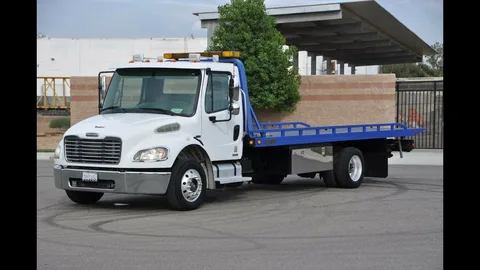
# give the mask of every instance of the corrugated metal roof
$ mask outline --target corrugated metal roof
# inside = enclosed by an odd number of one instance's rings
[[[421,62],[424,56],[436,54],[435,50],[403,24],[374,0],[363,0],[363,1],[310,5],[267,8],[267,13],[275,17],[277,22],[277,28],[285,37],[288,45],[294,45],[300,50],[309,52],[313,55],[319,55],[336,60],[359,66],[417,62]],[[219,17],[218,12],[193,13],[198,16],[202,22],[202,27],[207,28],[211,23],[215,24]]]

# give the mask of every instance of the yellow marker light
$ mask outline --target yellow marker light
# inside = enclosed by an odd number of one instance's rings
[[[257,140],[257,144],[261,144],[261,140]]]
[[[146,59],[145,62],[149,63],[151,61],[148,59]]]
[[[240,52],[232,51],[223,51],[222,53],[222,57],[225,58],[239,58],[240,56]]]
[[[129,63],[134,63],[134,60],[130,60]]]
[[[251,139],[249,142],[250,145],[253,145],[254,143],[253,139],[252,141]]]

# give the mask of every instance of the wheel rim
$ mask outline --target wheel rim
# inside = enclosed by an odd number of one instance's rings
[[[362,162],[359,156],[355,155],[351,157],[349,164],[349,175],[352,181],[357,182],[360,178],[361,177],[363,168],[362,167]]]
[[[185,200],[189,202],[193,202],[197,200],[201,194],[203,185],[202,180],[198,171],[194,169],[188,169],[184,174],[182,178],[181,187],[181,191],[183,196]]]

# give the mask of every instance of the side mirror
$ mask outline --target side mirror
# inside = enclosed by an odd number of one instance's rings
[[[237,102],[233,102],[229,108],[231,113],[231,114],[236,115],[238,115],[240,112],[240,104]]]
[[[100,113],[100,109],[103,105],[105,96],[106,96],[107,87],[108,87],[106,78],[107,78],[105,74],[112,74],[115,72],[113,71],[103,71],[98,73],[98,99],[99,103],[98,104],[99,111]]]
[[[232,78],[230,78],[229,83],[229,97],[231,102],[232,102],[234,94],[234,79]]]
[[[233,95],[232,99],[235,101],[238,101],[239,99],[240,88],[237,86],[238,87],[234,87],[233,90]]]
[[[102,107],[104,101],[105,95],[105,77],[106,76],[102,75],[99,80],[98,86],[99,96],[99,107]]]

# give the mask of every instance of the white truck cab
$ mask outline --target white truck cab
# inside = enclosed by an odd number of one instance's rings
[[[79,203],[95,203],[106,193],[151,194],[168,194],[170,204],[178,209],[193,209],[198,207],[203,200],[206,189],[214,189],[217,184],[243,183],[244,179],[239,161],[242,156],[243,147],[244,121],[242,101],[243,96],[239,94],[239,70],[233,63],[222,63],[214,56],[211,62],[200,62],[200,54],[190,54],[186,62],[159,58],[155,62],[140,55],[134,56],[134,61],[115,69],[106,93],[102,93],[99,115],[88,118],[74,125],[66,131],[55,152],[54,163],[54,175],[56,187],[65,190],[72,201]]]

